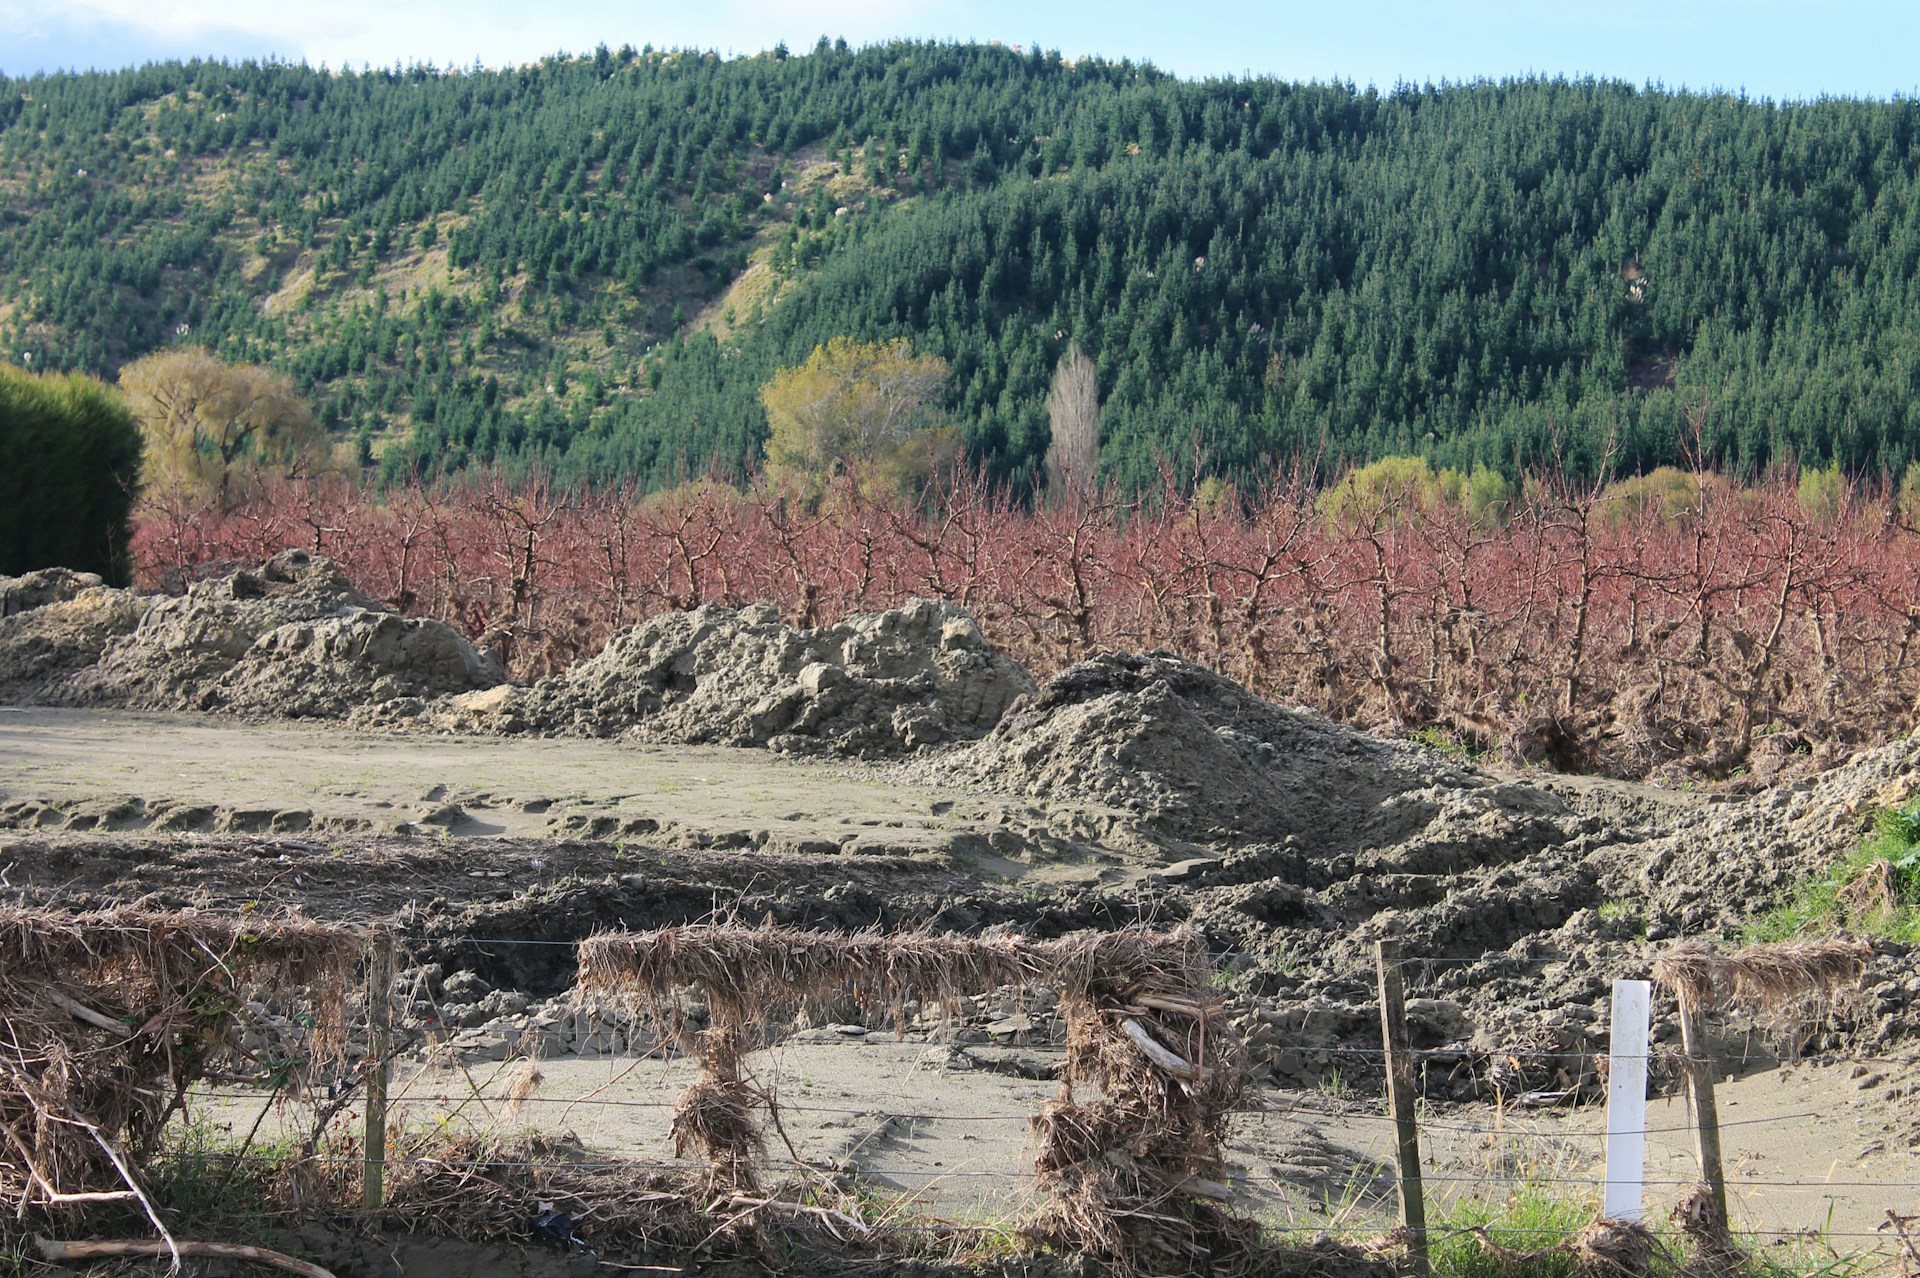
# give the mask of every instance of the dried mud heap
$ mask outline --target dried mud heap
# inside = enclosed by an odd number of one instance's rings
[[[330,560],[290,550],[256,568],[194,583],[182,597],[148,596],[103,586],[98,578],[55,569],[0,582],[0,702],[222,712],[264,717],[340,719],[368,727],[512,734],[574,735],[883,757],[980,737],[1034,684],[1017,664],[993,651],[966,612],[951,605],[923,600],[812,630],[789,628],[771,607],[706,607],[657,617],[617,634],[601,653],[530,689],[510,686],[495,656],[439,621],[405,618],[355,590]]]
[[[853,756],[890,755],[977,737],[994,727],[1010,703],[1034,687],[1021,667],[992,650],[968,614],[953,605],[916,599],[898,609],[863,615],[810,631],[787,627],[769,605],[733,609],[716,605],[657,617],[616,635],[599,654],[501,704],[498,713],[530,731],[597,736],[631,735],[640,740],[765,747],[786,751],[824,751]]]
[[[1051,800],[1072,800],[1159,838],[1204,847],[1235,847],[1309,836],[1324,845],[1403,840],[1430,820],[1434,804],[1419,801],[1418,793],[1481,788],[1486,780],[1428,749],[1385,741],[1335,724],[1319,715],[1265,701],[1223,676],[1170,654],[1105,654],[1070,667],[1012,706],[985,740],[928,765],[928,776]]]
[[[442,622],[404,618],[355,590],[330,560],[289,550],[254,569],[194,583],[181,597],[158,597],[111,589],[72,573],[58,579],[47,573],[0,581],[0,597],[45,600],[0,620],[0,689],[12,699],[49,704],[155,710],[219,710],[248,715],[296,718],[345,718],[359,707],[496,686],[505,676],[497,660]]]

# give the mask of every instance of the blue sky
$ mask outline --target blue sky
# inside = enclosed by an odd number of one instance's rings
[[[1144,59],[1185,76],[1257,74],[1378,84],[1529,74],[1592,74],[1677,87],[1738,89],[1769,98],[1914,95],[1920,86],[1920,3],[1831,0],[1818,4],[1765,0],[1323,0],[1178,6],[1163,0],[1071,0],[1058,4],[1005,0],[625,0],[517,0],[38,0],[0,0],[0,72],[16,75],[65,68],[112,68],[172,56],[276,57],[332,66],[421,62],[500,65],[624,42],[751,53],[783,40],[800,50],[824,33],[863,43],[899,36],[1037,42],[1062,51]]]

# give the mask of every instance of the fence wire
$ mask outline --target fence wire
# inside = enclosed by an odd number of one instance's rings
[[[1551,1124],[1548,1116],[1578,1112],[1578,1107],[1554,1105],[1505,1110],[1488,1122],[1425,1117],[1418,1130],[1516,1142],[1603,1142],[1608,1131],[1571,1129]],[[609,1171],[685,1173],[699,1166],[692,1162],[607,1157],[525,1160],[478,1157],[450,1158],[396,1154],[383,1159],[387,1167],[459,1168],[474,1171]],[[561,1095],[489,1096],[469,1077],[470,1096],[395,1097],[395,1107],[479,1104],[491,1119],[490,1105],[669,1112],[677,1100]],[[778,1113],[918,1124],[1023,1125],[1033,1121],[1033,1111],[955,1114],[871,1105],[792,1104],[775,1100]],[[1422,1183],[1444,1187],[1487,1187],[1516,1192],[1531,1188],[1600,1192],[1608,1182],[1601,1176],[1502,1170],[1470,1171],[1451,1165],[1422,1171]],[[947,1168],[863,1160],[834,1172],[908,1182],[988,1182],[1029,1190],[1039,1178],[1031,1168]],[[1752,1052],[1698,1058],[1676,1048],[1627,1057],[1600,1050],[1528,1050],[1527,1056],[1591,1063],[1632,1060],[1742,1067],[1801,1063],[1794,1057]],[[1899,1190],[1907,1187],[1885,1180],[1841,1179],[1813,1180],[1728,1176],[1723,1183],[1729,1195],[1762,1190],[1792,1190],[1829,1196],[1841,1191]],[[1395,1123],[1394,1116],[1353,1106],[1314,1108],[1297,1104],[1285,1108],[1253,1105],[1236,1112],[1317,1125]],[[1544,968],[1565,958],[1495,955],[1412,955],[1395,960],[1402,969],[1465,965]],[[1895,1241],[1886,1227],[1873,1231],[1781,1227],[1737,1231],[1745,1240]],[[939,1038],[882,1038],[870,1035],[816,1039],[819,1046],[963,1051],[993,1044]],[[420,946],[574,948],[577,941],[534,938],[400,935],[394,940]],[[868,1227],[878,1233],[1007,1236],[1015,1231],[1007,1225],[892,1220]],[[1235,1188],[1309,1189],[1340,1181],[1337,1170],[1322,1174],[1232,1173],[1226,1179]],[[1278,1224],[1280,1233],[1379,1238],[1386,1226],[1330,1220]],[[168,1158],[219,1164],[281,1165],[284,1155],[180,1149]],[[1387,1049],[1330,1043],[1297,1048],[1309,1060],[1346,1059],[1383,1064]],[[1494,1059],[1515,1053],[1451,1046],[1413,1051],[1415,1064]],[[1778,1126],[1832,1117],[1828,1111],[1806,1110],[1763,1117],[1720,1120],[1721,1130]],[[227,1086],[193,1091],[193,1101],[258,1102],[284,1093]],[[1485,1233],[1497,1238],[1568,1239],[1577,1229],[1490,1224]],[[1388,1158],[1359,1162],[1346,1172],[1349,1185],[1390,1183],[1395,1175]],[[1614,1135],[1685,1135],[1696,1130],[1692,1122],[1652,1125]],[[1697,1178],[1642,1178],[1647,1191],[1678,1191],[1697,1184]],[[304,1160],[322,1166],[362,1166],[361,1155],[314,1153]],[[1043,1061],[1063,1054],[1058,1042],[1012,1044]],[[815,1164],[771,1161],[763,1171],[828,1174]],[[1428,1230],[1429,1241],[1478,1230],[1448,1226]],[[1896,1066],[1909,1060],[1888,1056],[1861,1056],[1848,1060]],[[1225,949],[1212,954],[1216,962],[1261,956]],[[301,1213],[291,1210],[236,1214],[281,1220]],[[431,1036],[445,1035],[451,1027],[430,1022],[414,1025]],[[668,1048],[643,1052],[662,1061],[687,1058]],[[334,1214],[350,1219],[361,1213],[351,1209]],[[1516,1123],[1519,1113],[1538,1118]]]

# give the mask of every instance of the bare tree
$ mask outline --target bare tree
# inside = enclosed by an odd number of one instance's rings
[[[1072,493],[1086,494],[1094,483],[1100,453],[1099,398],[1095,365],[1077,343],[1071,343],[1059,362],[1046,403],[1050,424],[1050,443],[1046,459],[1049,491],[1058,499]]]

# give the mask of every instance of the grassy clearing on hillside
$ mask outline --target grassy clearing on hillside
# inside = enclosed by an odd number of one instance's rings
[[[1876,818],[1875,833],[1840,860],[1827,876],[1799,883],[1784,900],[1754,922],[1744,938],[1747,942],[1778,941],[1828,933],[1842,928],[1907,943],[1920,943],[1920,802],[1910,802],[1905,808],[1884,811]]]

